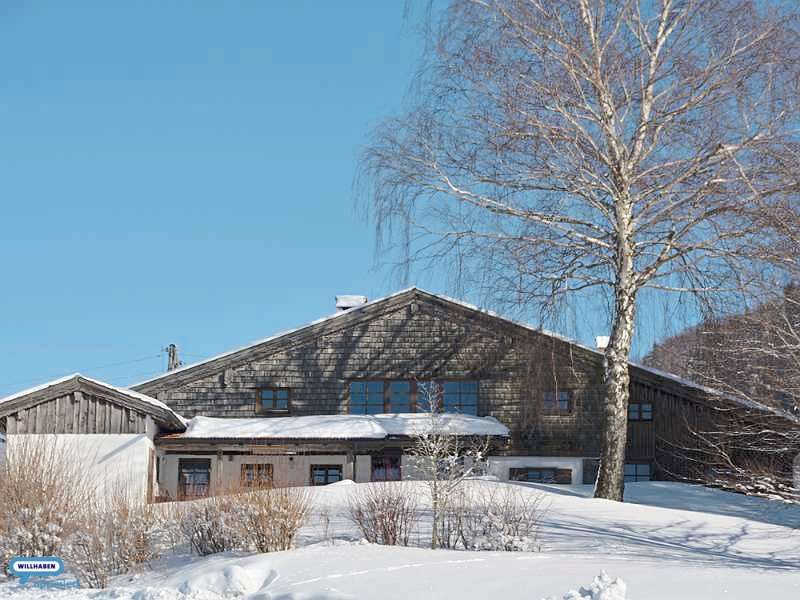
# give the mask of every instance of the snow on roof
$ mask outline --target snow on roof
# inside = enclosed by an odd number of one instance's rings
[[[81,379],[97,386],[111,390],[128,397],[135,399],[166,411],[175,417],[179,421],[185,424],[186,420],[175,412],[165,404],[156,399],[141,393],[125,388],[117,387],[109,384],[86,376],[79,373],[74,373],[34,387],[20,391],[0,399],[0,404],[6,403],[31,394],[51,388],[75,379]]]
[[[354,307],[359,306],[368,302],[368,296],[347,294],[349,295],[337,295],[335,298],[335,305],[338,310],[347,310]]]
[[[186,432],[175,437],[184,438],[213,439],[255,439],[259,438],[276,439],[368,439],[381,440],[391,436],[410,436],[423,433],[430,429],[432,421],[427,413],[399,414],[371,415],[324,415],[270,418],[222,418],[198,416],[189,420]],[[436,430],[451,435],[478,435],[507,437],[510,431],[494,418],[455,414],[442,414],[436,416]]]
[[[40,385],[20,391],[0,399],[0,404],[14,400],[46,389],[66,382],[80,376],[79,372],[68,375]]]

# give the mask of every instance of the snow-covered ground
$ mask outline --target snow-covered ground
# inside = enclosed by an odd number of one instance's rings
[[[121,600],[214,599],[239,596],[254,600],[404,599],[408,598],[458,600],[495,598],[527,600],[591,598],[597,600],[784,600],[800,598],[800,507],[682,484],[656,482],[628,484],[625,504],[592,499],[590,486],[519,486],[528,494],[542,494],[546,508],[540,531],[542,550],[536,553],[470,552],[377,546],[361,543],[356,532],[345,516],[347,495],[357,485],[345,483],[314,489],[315,514],[301,533],[297,550],[259,555],[227,554],[201,558],[174,555],[153,564],[150,572],[115,578],[113,587],[103,591],[62,591],[20,590],[16,585],[0,584],[0,598],[81,600],[113,598]],[[475,485],[500,486],[512,484],[481,482]],[[606,578],[592,582],[602,572],[609,574]],[[425,538],[424,522],[417,536]]]

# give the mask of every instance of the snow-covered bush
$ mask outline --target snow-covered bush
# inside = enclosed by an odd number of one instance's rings
[[[408,545],[411,531],[419,519],[418,501],[413,491],[408,485],[401,482],[395,483],[379,483],[360,487],[351,493],[348,498],[349,518],[356,526],[368,542],[386,545]]]
[[[9,449],[5,463],[0,466],[0,562],[4,567],[11,556],[39,556],[58,555],[66,539],[77,531],[80,526],[79,514],[93,496],[93,483],[82,466],[83,460],[54,440],[50,442],[45,436],[16,436],[15,443]]]
[[[506,486],[485,485],[476,482],[465,485],[453,495],[442,520],[442,527],[439,533],[443,547],[482,551],[538,551],[540,547],[537,536],[538,525],[544,509],[539,495],[521,491],[520,489]]]
[[[127,495],[118,495],[105,502],[96,501],[84,510],[81,529],[73,534],[64,545],[64,555],[67,561],[87,586],[95,588],[105,587],[110,576],[127,572],[162,555],[171,544],[170,523],[155,507],[131,500]]]
[[[235,495],[207,499],[191,503],[185,510],[180,521],[180,527],[191,548],[201,556],[243,548],[247,546],[246,536],[241,520],[242,516],[241,503]]]
[[[244,529],[244,539],[253,545],[257,551],[263,553],[290,549],[293,545],[297,533],[307,519],[310,509],[310,497],[306,488],[278,488],[246,493],[233,497],[237,505],[235,513],[239,515],[241,525]]]

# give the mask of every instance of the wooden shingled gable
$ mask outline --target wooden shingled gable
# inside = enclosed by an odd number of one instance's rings
[[[210,377],[220,375],[226,371],[317,340],[323,337],[356,327],[406,307],[413,308],[420,303],[435,306],[509,338],[537,338],[561,347],[560,353],[582,363],[589,368],[599,370],[603,369],[603,353],[563,336],[512,320],[500,315],[445,296],[413,287],[330,316],[293,330],[285,332],[203,361],[180,368],[132,386],[131,390],[155,396],[163,394],[166,400],[172,391]],[[631,362],[631,379],[645,385],[653,386],[693,403],[707,403],[710,398],[720,399],[761,411],[774,412],[767,408],[727,396],[676,376],[640,365]]]
[[[185,427],[183,420],[166,406],[141,394],[114,387],[77,374],[0,400],[0,419],[5,419],[7,433],[56,433],[61,434],[106,433],[111,434],[146,433],[148,417],[166,431],[183,431]]]

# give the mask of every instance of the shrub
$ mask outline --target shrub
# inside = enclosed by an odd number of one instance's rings
[[[387,545],[408,545],[410,534],[419,517],[418,503],[415,495],[407,484],[399,483],[378,483],[367,486],[361,486],[348,497],[349,518],[358,528],[366,540],[372,543]]]
[[[94,485],[83,466],[85,458],[67,449],[54,438],[42,435],[32,436],[14,436],[13,445],[9,443],[6,462],[0,467],[0,564],[5,565],[12,556],[37,556],[58,555],[66,539],[78,530],[81,521],[76,517],[93,497]]]
[[[238,511],[244,531],[245,539],[251,543],[258,552],[270,552],[290,549],[299,530],[306,521],[310,510],[310,496],[305,488],[281,488],[247,493],[236,497],[239,504]]]
[[[180,521],[180,527],[192,550],[196,551],[201,556],[243,548],[246,544],[245,535],[240,520],[241,516],[235,496],[223,496],[194,502],[185,509]]]
[[[537,494],[524,493],[518,489],[505,486],[477,486],[466,486],[453,496],[445,510],[439,535],[443,547],[471,550],[506,551],[536,551],[540,549],[537,536],[538,525],[543,511],[541,496]]]
[[[131,501],[124,495],[119,495],[104,503],[95,502],[83,512],[81,529],[71,536],[65,546],[64,555],[84,583],[90,587],[97,588],[105,587],[110,576],[125,573],[162,555],[170,543],[170,523],[153,506]]]

